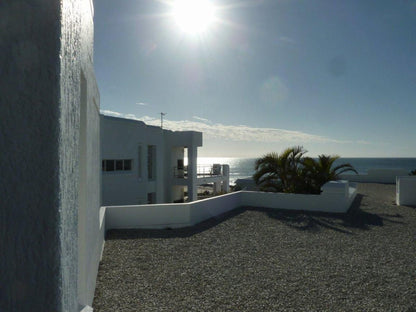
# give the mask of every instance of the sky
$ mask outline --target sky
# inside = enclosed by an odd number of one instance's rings
[[[181,26],[181,17],[174,13],[175,1],[135,0],[94,0],[95,16],[94,66],[100,94],[101,113],[142,120],[149,124],[160,125],[160,113],[164,112],[164,129],[203,131],[203,147],[199,149],[199,156],[214,157],[259,157],[269,152],[280,152],[288,147],[300,145],[309,151],[308,155],[330,154],[345,157],[416,157],[416,0],[326,0],[210,0],[214,8],[210,24],[200,32]]]

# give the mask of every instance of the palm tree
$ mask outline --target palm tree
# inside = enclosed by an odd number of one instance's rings
[[[276,192],[280,192],[283,191],[281,180],[279,179],[280,173],[280,161],[278,153],[269,153],[256,160],[255,165],[255,172],[253,178],[257,185],[259,185],[262,190],[272,190]]]
[[[322,186],[329,181],[338,179],[340,174],[350,171],[357,172],[350,164],[343,164],[333,167],[334,163],[340,156],[320,155],[315,159],[304,156],[307,151],[301,146],[287,148],[283,153],[279,154],[275,153],[269,153],[258,159],[255,164],[255,171],[253,178],[256,183],[262,190],[269,191],[291,193],[320,194]]]
[[[321,154],[323,155],[319,155],[317,160],[313,159],[309,157],[303,159],[303,166],[305,170],[305,176],[307,179],[313,193],[319,194],[322,186],[329,181],[338,180],[340,175],[343,173],[351,171],[359,174],[352,165],[348,163],[343,164],[333,167],[335,161],[341,158],[337,155],[325,155]]]
[[[257,185],[260,185],[262,190],[273,190],[276,192],[280,192],[293,193],[299,191],[303,183],[300,177],[301,169],[301,161],[303,156],[307,151],[300,146],[288,148],[280,155],[276,153],[269,153],[258,159],[255,164],[255,171],[253,178]]]

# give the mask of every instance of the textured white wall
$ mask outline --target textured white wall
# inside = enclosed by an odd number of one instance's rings
[[[2,2],[0,6],[0,151],[1,174],[0,188],[0,311],[79,311],[78,289],[78,210],[79,160],[80,80],[82,67],[88,82],[93,76],[91,60],[87,60],[85,51],[92,51],[92,37],[93,29],[90,0],[41,0],[35,1],[16,0]],[[89,180],[95,173],[95,178],[91,180],[86,206],[99,207],[99,180],[96,176],[97,170],[89,166],[94,162],[86,160],[89,172],[84,175]],[[92,159],[98,150],[97,123],[98,118],[93,118],[88,126],[87,140],[91,140],[91,149],[86,152],[86,159]],[[95,213],[85,212],[86,218],[85,226],[92,224]],[[93,240],[86,244],[93,246],[99,238],[95,235]],[[88,112],[88,118],[95,116]]]
[[[101,224],[99,215],[101,183],[100,175],[101,171],[100,148],[100,127],[99,106],[100,100],[93,67],[93,38],[94,34],[92,9],[90,0],[84,0],[80,6],[82,25],[80,48],[81,56],[80,54],[81,73],[85,78],[85,98],[83,103],[81,93],[81,115],[84,111],[85,118],[81,118],[81,122],[80,129],[85,130],[80,135],[85,137],[85,146],[81,146],[83,140],[80,140],[81,156],[83,153],[85,158],[79,160],[80,164],[79,198],[78,223],[78,302],[80,306],[91,305],[93,300],[99,263],[104,242],[104,226]]]
[[[56,310],[61,306],[59,279],[61,270],[59,262],[59,222],[60,216],[58,211],[59,195],[59,83],[59,56],[60,10],[59,3],[50,1],[34,7],[25,1],[10,1],[2,4],[0,12],[2,25],[0,29],[0,119],[1,180],[0,241],[0,294],[0,311],[27,311],[31,308],[41,310],[45,304]],[[48,254],[43,253],[46,248]]]

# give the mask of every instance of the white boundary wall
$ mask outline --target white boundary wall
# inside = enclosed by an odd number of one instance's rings
[[[350,186],[347,181],[335,181],[330,182],[323,186],[323,192],[319,195],[291,194],[241,191],[203,200],[188,203],[126,206],[114,206],[106,207],[106,230],[110,229],[167,228],[177,228],[191,226],[239,207],[252,206],[266,208],[311,211],[320,212],[343,213],[347,212],[357,193],[355,186]]]
[[[369,169],[367,174],[358,174],[360,175],[352,174],[345,174],[341,175],[342,179],[347,180],[351,182],[372,183],[377,183],[396,184],[396,176],[403,176],[408,175],[408,171],[404,169]]]
[[[416,176],[399,176],[401,177],[397,177],[396,188],[396,204],[399,205],[412,205],[416,206]]]

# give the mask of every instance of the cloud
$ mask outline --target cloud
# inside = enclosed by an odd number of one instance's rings
[[[196,116],[194,116],[191,118],[204,122],[211,123],[211,121],[205,118],[200,117]]]
[[[100,110],[100,113],[107,116],[120,117],[124,117],[123,114],[116,112],[108,110]]]
[[[137,104],[136,102],[136,105],[143,106],[147,106],[150,104],[142,102],[138,102]]]
[[[355,142],[358,144],[365,145],[373,145],[374,143],[364,140],[359,140]]]
[[[174,131],[196,131],[203,132],[205,139],[219,139],[229,141],[240,142],[285,143],[290,144],[329,143],[348,144],[355,143],[351,141],[340,140],[318,135],[311,134],[299,131],[274,128],[266,128],[254,127],[243,125],[225,125],[218,123],[209,123],[203,122],[207,119],[194,117],[198,121],[188,120],[175,121],[164,119],[164,128]],[[132,114],[122,114],[102,109],[101,113],[108,115],[142,121],[149,125],[160,126],[160,119],[147,116],[137,117]]]

